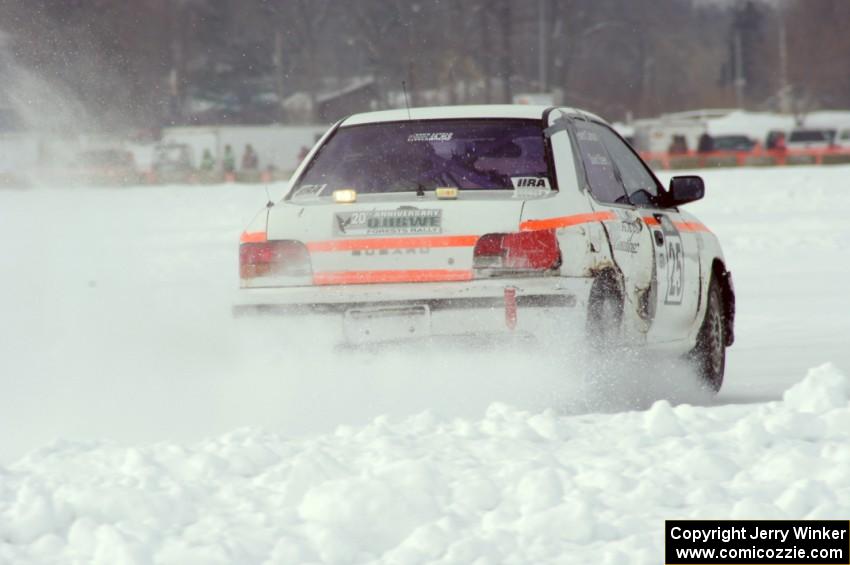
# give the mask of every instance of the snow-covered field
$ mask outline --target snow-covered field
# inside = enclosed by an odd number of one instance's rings
[[[263,187],[240,186],[0,191],[0,563],[192,564],[241,563],[541,563],[548,562],[659,563],[664,518],[847,517],[850,512],[850,255],[850,167],[706,170],[707,199],[689,207],[721,237],[739,294],[738,341],[730,351],[726,386],[716,400],[707,399],[679,372],[632,369],[628,360],[602,367],[574,351],[542,356],[519,351],[443,349],[433,345],[379,353],[335,351],[322,333],[323,321],[294,326],[273,320],[231,320],[230,302],[236,283],[237,234],[266,199]],[[588,399],[581,390],[590,374],[602,383]],[[619,380],[627,383],[614,399],[609,387]],[[672,394],[679,403],[651,400]]]

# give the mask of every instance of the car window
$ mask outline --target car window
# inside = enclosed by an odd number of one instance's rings
[[[827,130],[793,130],[789,138],[789,142],[822,142],[829,141],[830,137]]]
[[[658,194],[658,188],[655,180],[641,160],[634,153],[615,133],[605,126],[598,126],[601,133],[601,137],[609,153],[613,160],[632,203],[638,205],[651,203]]]
[[[601,202],[616,203],[625,201],[625,190],[619,178],[611,156],[602,137],[604,130],[598,124],[580,121],[575,121],[575,135],[578,146],[578,151],[583,162],[589,188],[595,199]]]
[[[464,190],[511,190],[518,187],[531,186],[554,189],[549,167],[542,128],[540,120],[496,119],[472,119],[468,120],[436,120],[393,122],[341,127],[319,151],[292,192],[293,198],[315,193],[312,187],[320,187],[323,195],[342,188],[353,188],[359,193],[378,193],[432,190],[438,187],[454,187]]]
[[[739,150],[746,151],[751,149],[754,144],[753,141],[745,136],[735,135],[728,136],[719,136],[714,138],[714,148],[717,150]]]

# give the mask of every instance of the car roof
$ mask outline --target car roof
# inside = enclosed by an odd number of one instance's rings
[[[341,127],[364,124],[416,120],[447,119],[460,119],[464,118],[475,119],[487,118],[542,119],[544,112],[553,107],[542,105],[522,105],[495,104],[491,105],[476,105],[425,107],[406,109],[396,109],[355,114],[343,120]],[[605,122],[600,118],[590,113],[570,108],[558,108],[569,113],[584,113],[590,118]]]
[[[792,129],[792,133],[797,132],[832,132],[836,130],[834,128],[818,127],[800,127]]]

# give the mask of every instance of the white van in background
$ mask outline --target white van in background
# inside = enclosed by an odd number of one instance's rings
[[[786,145],[788,149],[815,149],[831,147],[837,131],[833,129],[809,129],[800,128],[792,130],[788,138]]]
[[[850,127],[840,130],[834,141],[834,145],[840,148],[850,148]]]

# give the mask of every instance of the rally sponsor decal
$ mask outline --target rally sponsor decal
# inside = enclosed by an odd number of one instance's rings
[[[337,285],[360,284],[389,283],[467,281],[474,279],[472,270],[452,269],[430,269],[428,270],[387,270],[365,271],[335,271],[314,273],[313,282],[317,285]]]
[[[616,213],[620,220],[619,224],[615,224],[616,241],[613,249],[632,254],[638,253],[640,246],[640,239],[639,235],[643,229],[643,224],[640,217],[634,216],[627,211],[617,210]]]
[[[667,289],[665,299],[666,304],[678,305],[682,303],[684,282],[684,251],[681,234],[671,220],[667,216],[663,215],[659,218],[662,230],[665,236],[664,242],[666,251],[666,263]]]
[[[550,188],[549,182],[547,177],[523,176],[518,177],[511,177],[513,188],[518,189],[528,188],[531,189],[542,189],[549,190]]]
[[[591,165],[605,167],[610,166],[610,162],[608,158],[604,155],[600,153],[589,153],[585,156]]]
[[[578,129],[576,132],[576,136],[578,140],[583,141],[587,141],[596,142],[600,141],[599,136],[595,133],[591,131],[584,129]]]
[[[367,257],[378,256],[401,255],[426,255],[430,253],[431,249],[426,247],[427,248],[404,248],[388,249],[384,248],[378,249],[353,250],[350,252],[351,256],[356,257],[366,256]]]
[[[395,210],[381,210],[346,212],[341,212],[334,215],[333,231],[336,236],[362,236],[439,234],[442,230],[442,211],[438,209],[426,209],[404,208]]]
[[[453,137],[453,132],[433,132],[431,133],[418,133],[410,134],[407,139],[408,142],[434,142],[451,141]]]

